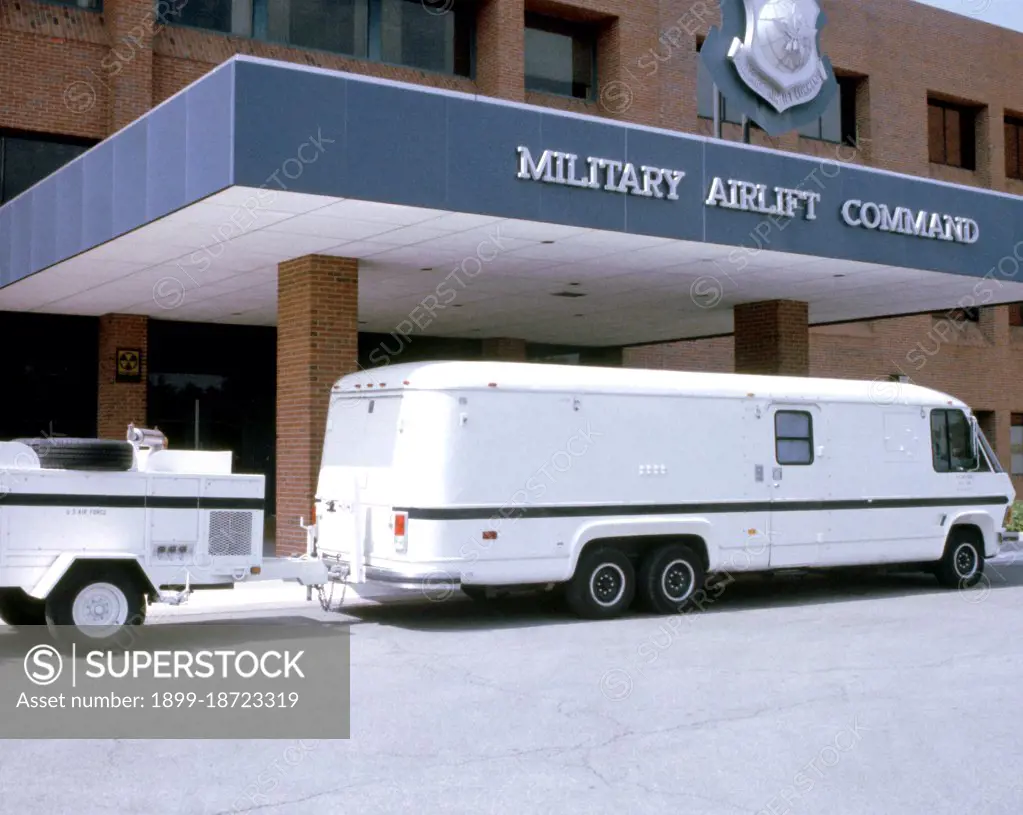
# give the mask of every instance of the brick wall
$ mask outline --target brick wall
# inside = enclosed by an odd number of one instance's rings
[[[145,427],[147,419],[148,329],[148,317],[136,315],[110,314],[99,318],[99,354],[97,424],[99,438],[124,440],[129,422]],[[116,382],[118,349],[137,349],[141,351],[141,374],[139,382]]]
[[[277,379],[277,416],[276,546],[279,554],[304,552],[305,535],[298,525],[300,516],[309,521],[319,467],[331,387],[340,376],[356,370],[358,355],[358,260],[312,255],[279,264],[278,279]]]
[[[755,374],[805,376],[809,374],[808,307],[805,302],[785,300],[774,300],[737,305],[734,310],[734,367],[737,372]]]

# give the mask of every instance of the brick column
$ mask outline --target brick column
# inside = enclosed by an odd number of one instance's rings
[[[131,123],[153,107],[153,32],[158,30],[154,0],[105,0],[103,9],[105,23],[111,47],[103,62],[103,68],[100,77],[107,86],[110,95],[109,114],[109,126],[111,134]]]
[[[514,101],[523,101],[525,97],[524,65],[524,0],[484,0],[478,9],[476,27],[476,82],[482,95],[498,97]]]
[[[526,353],[526,344],[524,340],[509,338],[485,338],[482,344],[482,359],[492,361],[525,362],[527,358]]]
[[[145,426],[147,419],[148,317],[139,315],[109,314],[99,318],[99,344],[97,430],[99,438],[125,440],[128,423]],[[119,351],[123,357],[121,368],[123,373],[130,375],[138,369],[138,381],[117,381]]]
[[[317,481],[331,387],[341,376],[357,369],[358,349],[358,261],[354,259],[309,255],[282,263],[278,266],[276,464],[276,548],[279,555],[305,551],[305,534],[298,524],[300,516],[309,521]]]
[[[735,371],[739,373],[800,376],[809,376],[809,349],[808,304],[800,301],[774,300],[736,305],[734,312]]]

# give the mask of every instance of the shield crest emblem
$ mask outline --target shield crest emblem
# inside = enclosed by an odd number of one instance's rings
[[[820,8],[816,0],[744,0],[746,15],[746,28],[744,39],[735,38],[728,54],[739,75],[747,85],[780,113],[816,98],[827,79],[827,73],[818,50]]]

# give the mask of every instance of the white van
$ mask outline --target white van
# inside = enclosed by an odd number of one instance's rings
[[[459,586],[472,597],[500,587],[563,586],[572,609],[586,617],[610,617],[625,611],[635,600],[659,614],[677,611],[695,602],[708,575],[799,568],[903,564],[931,570],[945,587],[973,586],[981,577],[985,559],[995,556],[1015,492],[967,406],[946,394],[907,384],[856,381],[486,362],[436,362],[388,366],[343,377],[332,390],[313,524],[316,552],[350,582],[382,581],[405,587]]]

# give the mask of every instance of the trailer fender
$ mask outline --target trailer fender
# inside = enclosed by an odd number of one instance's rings
[[[718,546],[711,522],[707,519],[699,517],[681,518],[668,518],[647,517],[643,518],[622,518],[590,521],[581,526],[572,542],[570,574],[574,574],[579,557],[584,547],[589,543],[597,539],[622,538],[692,536],[700,537],[706,543],[708,560],[711,568],[720,561]]]
[[[130,553],[113,551],[88,551],[90,552],[61,553],[28,594],[33,597],[44,601],[71,569],[79,562],[116,562],[129,566],[134,565],[134,569],[141,578],[146,589],[146,593],[156,593],[157,589],[149,578],[136,555]]]
[[[985,557],[994,557],[998,552],[999,547],[998,534],[1000,524],[996,524],[988,513],[978,511],[965,510],[959,513],[951,515],[947,525],[950,530],[954,526],[973,525],[979,528],[983,536],[984,541]]]

